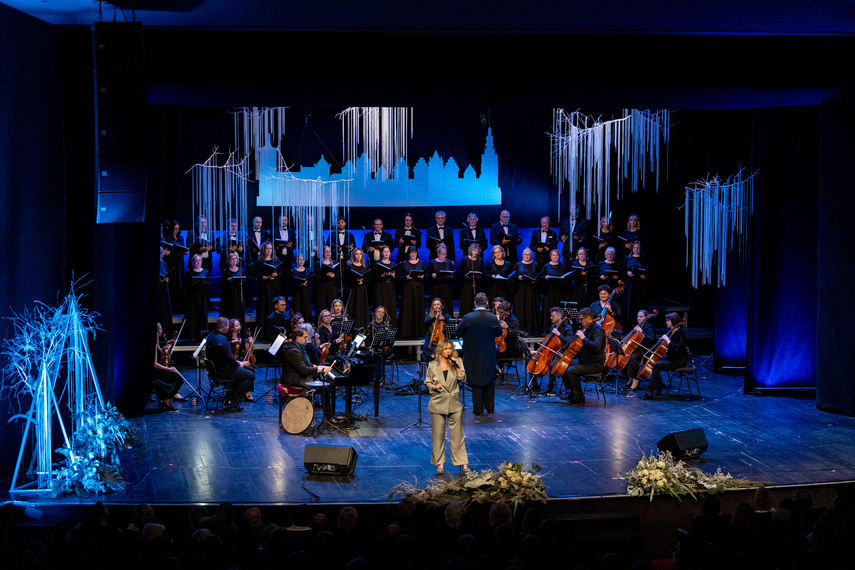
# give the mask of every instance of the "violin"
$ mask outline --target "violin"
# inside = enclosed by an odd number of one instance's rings
[[[325,362],[327,357],[329,354],[330,344],[329,342],[320,344],[320,338],[317,332],[316,332],[314,337],[314,341],[315,345],[319,348],[320,352],[320,361]]]
[[[647,352],[646,359],[640,368],[637,376],[639,380],[644,380],[649,379],[654,365],[666,356],[669,344],[661,338],[654,347]],[[674,332],[683,326],[683,323],[676,323],[666,336],[670,338]]]
[[[622,350],[625,355],[618,355],[616,369],[619,371],[623,370],[629,361],[631,355],[638,346],[640,346],[644,338],[644,334],[642,331],[634,329],[624,340],[622,343]],[[658,315],[658,310],[655,309],[637,325],[640,329],[649,319]]]
[[[433,327],[430,341],[430,345],[436,345],[441,339],[445,338],[444,327],[444,319],[439,318],[442,316],[441,314],[436,317]]]
[[[171,354],[186,323],[186,318],[182,323],[182,325],[178,331],[174,334],[174,338],[172,340],[166,341],[166,343],[162,349],[162,365],[166,367],[171,367]],[[165,333],[162,335],[165,340]]]
[[[254,352],[254,342],[259,330],[256,330],[254,334],[250,338],[249,342],[245,344],[245,360],[249,365],[254,366],[256,363],[256,358]]]
[[[506,344],[506,340],[508,331],[508,328],[504,328],[500,336],[495,337],[495,343],[497,347],[499,352],[505,352],[507,348]],[[500,322],[504,322],[503,318],[497,314]]]

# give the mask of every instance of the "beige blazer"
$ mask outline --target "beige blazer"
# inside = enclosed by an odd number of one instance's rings
[[[458,381],[465,381],[465,372],[462,360],[458,357],[456,361],[462,374],[458,377],[454,370],[453,365],[449,367],[448,375],[446,379],[438,357],[432,361],[428,365],[424,384],[428,387],[431,393],[428,409],[430,413],[448,414],[462,411],[463,407],[460,398]],[[433,389],[436,384],[441,384],[444,388],[438,391]]]

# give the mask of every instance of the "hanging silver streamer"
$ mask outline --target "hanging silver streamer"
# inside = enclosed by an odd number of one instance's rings
[[[248,220],[246,158],[238,160],[235,153],[230,153],[223,164],[218,164],[223,155],[215,149],[213,153],[204,163],[195,165],[191,168],[194,218],[201,215],[207,219],[211,236],[229,232],[229,219],[236,219],[238,232],[241,237],[240,243],[246,251],[246,235]]]
[[[629,180],[631,191],[636,192],[647,184],[647,171],[653,173],[658,191],[660,176],[660,140],[667,146],[670,115],[669,110],[624,110],[622,118],[608,121],[592,118],[577,111],[567,114],[563,108],[553,109],[552,131],[549,135],[551,142],[551,171],[554,181],[559,185],[558,217],[562,218],[561,191],[566,180],[570,196],[566,212],[572,211],[580,186],[583,190],[583,199],[587,207],[586,216],[590,218],[596,210],[597,220],[611,211],[612,178],[617,177],[617,197],[621,199],[625,180]]]
[[[726,285],[726,265],[727,253],[733,250],[734,243],[738,248],[742,262],[747,257],[751,214],[753,210],[753,185],[757,172],[743,178],[744,168],[737,173],[723,182],[719,177],[695,182],[685,188],[685,230],[687,241],[687,266],[692,276],[692,286],[696,288],[700,285],[716,282],[716,286]]]
[[[249,176],[254,180],[258,180],[259,173],[258,150],[269,143],[278,149],[285,132],[286,107],[243,107],[234,112],[234,122],[235,148],[237,152],[244,156],[253,156],[256,161],[255,168],[250,169]]]
[[[412,108],[402,107],[352,107],[344,110],[338,115],[342,122],[343,157],[346,164],[345,169],[352,169],[359,157],[358,153],[359,143],[362,142],[362,150],[369,167],[367,172],[387,178],[394,178],[396,166],[402,161],[407,164],[408,139],[412,137],[412,125],[413,113]],[[353,170],[345,174],[351,178]]]

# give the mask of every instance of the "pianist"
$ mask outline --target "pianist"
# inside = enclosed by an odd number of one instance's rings
[[[302,328],[297,328],[292,332],[293,342],[287,343],[284,355],[284,366],[283,383],[290,386],[308,388],[306,383],[312,380],[316,374],[322,374],[329,371],[330,366],[322,365],[312,365],[305,346],[308,340],[308,336],[306,330]]]

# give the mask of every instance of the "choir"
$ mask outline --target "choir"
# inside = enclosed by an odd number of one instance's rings
[[[238,222],[229,219],[228,228],[215,239],[204,217],[197,217],[194,228],[183,240],[180,223],[166,220],[162,226],[159,318],[169,324],[171,314],[183,312],[188,322],[187,337],[198,340],[207,332],[208,312],[218,307],[220,316],[237,319],[243,327],[254,301],[256,320],[259,325],[275,313],[279,299],[289,300],[292,310],[317,323],[320,336],[329,335],[325,314],[337,298],[356,328],[368,327],[374,310],[381,305],[391,326],[400,329],[398,338],[424,337],[428,298],[439,300],[446,314],[462,316],[472,310],[474,297],[480,292],[509,301],[521,332],[534,335],[548,331],[551,325],[550,309],[557,306],[581,308],[599,305],[608,292],[620,286],[621,296],[613,300],[612,316],[633,315],[646,308],[650,265],[638,215],[630,215],[624,232],[618,234],[608,217],[602,217],[594,233],[587,229],[595,225],[579,216],[579,207],[554,230],[549,217],[544,216],[524,249],[518,226],[510,223],[510,214],[506,209],[486,231],[474,213],[468,215],[457,241],[444,212],[436,212],[435,222],[424,231],[417,229],[412,215],[407,213],[392,237],[379,217],[373,221],[373,231],[364,231],[360,248],[344,217],[337,218],[337,228],[329,233],[319,259],[316,251],[303,252],[293,249],[299,230],[289,226],[288,216],[280,216],[276,230],[265,231],[261,217],[254,218],[249,232],[238,231]],[[219,303],[212,302],[213,252],[219,253]],[[427,260],[418,256],[426,235]],[[455,251],[460,251],[463,260],[455,262]]]

